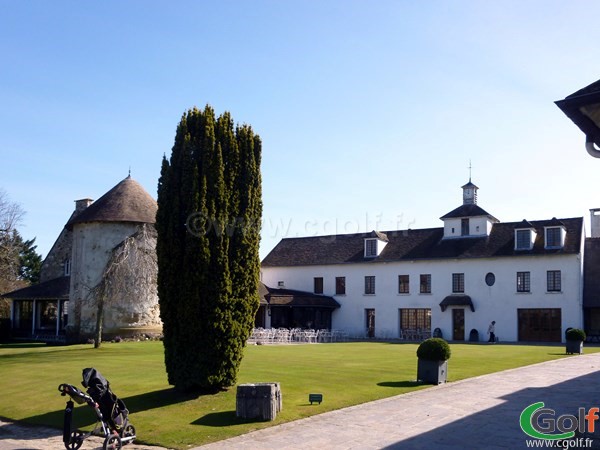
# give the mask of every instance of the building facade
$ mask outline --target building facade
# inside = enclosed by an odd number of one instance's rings
[[[443,226],[438,228],[377,232],[283,239],[262,262],[261,274],[264,285],[311,292],[333,297],[341,307],[332,310],[332,326],[356,337],[419,339],[435,334],[454,341],[487,340],[488,325],[496,321],[496,334],[500,340],[512,342],[561,342],[568,327],[583,328],[583,259],[585,238],[583,217],[514,222],[501,222],[477,205],[477,186],[470,182],[463,186],[463,204],[441,217]]]

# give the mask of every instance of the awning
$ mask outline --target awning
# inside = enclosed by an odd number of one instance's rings
[[[334,309],[340,307],[339,303],[331,297],[316,295],[271,295],[266,299],[271,306],[307,307],[314,307]]]
[[[341,306],[334,298],[329,296],[316,294],[308,292],[289,289],[279,289],[271,288],[261,283],[259,290],[262,305],[263,298],[270,307],[280,306],[291,307],[313,307],[333,309],[338,308]]]
[[[17,300],[49,299],[56,300],[54,299],[69,300],[70,281],[70,276],[65,276],[59,278],[53,279],[4,294],[1,297]]]
[[[450,295],[445,297],[443,301],[440,303],[441,311],[444,312],[448,306],[466,306],[470,307],[471,311],[474,312],[475,310],[470,296],[466,295]]]

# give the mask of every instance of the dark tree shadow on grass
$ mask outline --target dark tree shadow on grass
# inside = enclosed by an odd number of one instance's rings
[[[200,396],[197,392],[182,392],[172,388],[164,389],[122,398],[130,413],[135,413],[168,406],[196,399]],[[62,429],[63,425],[64,412],[64,408],[62,409],[24,418],[22,422],[26,423],[49,426]],[[87,405],[81,405],[76,407],[73,413],[73,428],[85,428],[96,424],[96,417],[93,408]],[[65,403],[69,397],[63,397]]]
[[[390,381],[380,382],[376,384],[379,386],[385,387],[402,388],[408,388],[415,387],[423,385],[424,384],[420,382],[415,380],[413,381]]]
[[[0,349],[14,349],[33,348],[37,348],[46,347],[46,343],[34,342],[25,342],[23,343],[0,343]]]
[[[259,422],[263,421],[259,419],[246,419],[240,418],[236,416],[236,411],[223,411],[221,412],[216,412],[207,414],[199,418],[190,424],[195,425],[199,425],[213,427],[225,427],[239,425],[248,423]]]
[[[168,388],[159,390],[128,397],[122,399],[125,403],[130,413],[134,413],[168,406],[193,400],[198,398],[202,395],[196,392],[183,392],[173,388]]]

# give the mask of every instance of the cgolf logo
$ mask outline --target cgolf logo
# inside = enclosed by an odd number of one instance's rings
[[[596,421],[599,419],[600,408],[596,407],[592,407],[586,412],[585,408],[579,408],[577,416],[569,414],[565,414],[555,418],[555,411],[550,408],[545,408],[544,402],[538,402],[530,405],[523,410],[520,416],[520,426],[523,432],[532,438],[548,440],[560,440],[571,439],[575,436],[575,432],[583,433],[585,432],[594,433]]]

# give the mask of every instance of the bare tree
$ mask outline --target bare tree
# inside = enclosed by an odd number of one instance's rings
[[[111,255],[98,284],[89,290],[87,297],[88,301],[95,305],[97,310],[96,323],[94,334],[94,347],[99,348],[102,341],[105,308],[116,305],[120,301],[129,298],[135,299],[147,295],[156,295],[157,268],[156,245],[156,231],[153,225],[144,224],[137,232],[128,237],[112,250]]]
[[[0,293],[4,293],[20,287],[18,282],[19,268],[19,255],[20,249],[17,238],[17,228],[21,223],[25,212],[19,204],[11,201],[7,193],[2,189],[0,189]]]

